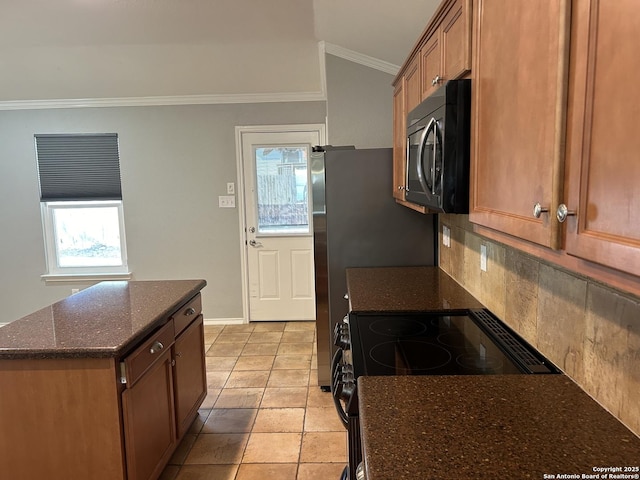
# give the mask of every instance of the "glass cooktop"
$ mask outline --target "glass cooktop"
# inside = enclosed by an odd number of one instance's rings
[[[490,313],[485,310],[454,314],[403,313],[383,314],[350,314],[349,325],[353,364],[355,376],[364,375],[457,375],[543,373],[557,373],[555,367]]]

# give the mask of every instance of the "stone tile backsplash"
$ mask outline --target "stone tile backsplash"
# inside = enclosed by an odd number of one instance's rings
[[[603,406],[640,436],[640,312],[640,299],[552,265],[512,248],[484,238],[474,233],[466,215],[440,215],[440,236],[443,224],[451,229],[451,248],[444,247],[440,240],[440,266],[487,307],[551,360]],[[480,270],[480,245],[487,247],[487,272]]]

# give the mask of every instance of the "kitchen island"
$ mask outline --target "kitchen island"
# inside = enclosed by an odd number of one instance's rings
[[[463,375],[459,376],[414,376],[358,377],[360,423],[367,480],[410,479],[468,480],[568,478],[629,479],[640,478],[640,439],[590,397],[569,378],[563,375]]]
[[[207,283],[203,280],[103,282],[16,321],[0,329],[0,463],[3,477],[28,480],[37,479],[148,480],[157,478],[197,413],[197,409],[206,395],[206,385],[200,291]]]

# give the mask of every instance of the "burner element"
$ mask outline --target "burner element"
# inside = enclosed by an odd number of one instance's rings
[[[458,355],[456,359],[457,363],[464,368],[480,373],[499,373],[503,365],[503,361],[501,358],[492,356],[486,356],[482,357],[478,355],[468,354]]]
[[[427,342],[412,340],[404,340],[406,341],[389,342],[381,343],[376,345],[371,349],[369,354],[372,360],[385,367],[393,369],[395,374],[414,374],[440,368],[448,364],[451,360],[452,356],[447,350],[440,346]]]
[[[385,318],[372,322],[369,326],[370,330],[380,335],[396,337],[405,337],[418,336],[424,333],[427,329],[424,324],[414,320],[402,318],[394,319],[389,319]]]

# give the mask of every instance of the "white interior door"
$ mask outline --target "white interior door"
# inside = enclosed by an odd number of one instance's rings
[[[309,164],[312,145],[322,144],[324,140],[324,126],[320,125],[281,127],[267,127],[263,130],[247,127],[248,131],[240,131],[244,188],[245,226],[245,249],[248,304],[248,317],[250,321],[311,320],[315,319],[315,300],[313,254],[313,238],[309,179],[310,175]]]

